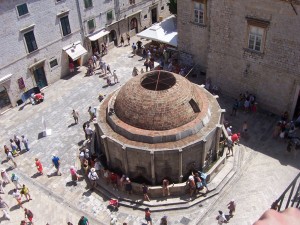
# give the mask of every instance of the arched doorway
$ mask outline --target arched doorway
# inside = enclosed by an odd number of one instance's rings
[[[138,20],[136,18],[132,18],[130,24],[130,30],[131,30],[135,29],[136,35],[138,32]]]
[[[0,112],[2,112],[11,107],[11,102],[8,95],[6,88],[2,85],[0,87]]]
[[[109,42],[114,42],[114,45],[117,46],[118,46],[117,37],[116,31],[115,30],[111,30],[109,34]]]

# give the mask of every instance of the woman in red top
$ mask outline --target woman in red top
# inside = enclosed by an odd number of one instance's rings
[[[36,161],[35,163],[38,171],[42,176],[43,172],[43,167],[41,163],[38,158],[35,158],[35,162]]]
[[[151,213],[149,208],[146,208],[145,211],[145,219],[147,222],[147,224],[150,223],[150,225],[152,225]]]

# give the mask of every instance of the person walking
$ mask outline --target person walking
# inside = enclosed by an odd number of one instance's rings
[[[196,190],[196,186],[194,178],[194,176],[190,175],[187,182],[188,182],[189,189],[190,193],[190,197],[191,199]]]
[[[6,184],[10,183],[9,175],[7,173],[5,169],[2,169],[1,172],[1,177],[4,183]]]
[[[12,163],[13,163],[15,168],[17,168],[17,164],[14,159],[13,154],[10,150],[7,155],[7,157],[8,161],[12,161]]]
[[[52,155],[52,161],[53,165],[56,169],[56,174],[60,176],[62,175],[60,171],[60,161],[59,157],[55,156],[57,155]]]
[[[78,125],[79,113],[73,109],[72,114],[73,117],[76,125],[77,123]]]
[[[22,137],[22,143],[23,143],[26,150],[27,151],[29,151],[30,150],[29,145],[28,137],[27,139],[25,136],[25,135],[20,136]]]
[[[118,78],[116,72],[116,70],[114,70],[113,73],[114,83],[119,83]]]
[[[146,208],[145,211],[145,220],[148,222],[146,223],[152,225],[152,221],[150,209],[148,208]]]
[[[233,156],[233,145],[234,147],[233,140],[232,142],[230,135],[227,139],[227,146],[228,150],[226,154],[228,157],[230,155],[230,151],[232,156]]]
[[[132,76],[134,77],[138,75],[138,70],[135,66],[133,69]]]
[[[161,219],[160,225],[167,225],[167,216],[163,216]]]
[[[43,174],[43,168],[42,164],[38,158],[35,158],[35,164],[38,171],[42,176]]]
[[[87,130],[85,130],[88,123],[89,122],[85,122],[84,124],[83,122],[83,130],[85,134],[85,138],[87,141],[88,137],[86,131]]]
[[[218,211],[219,215],[215,218],[218,220],[218,224],[221,225],[224,223],[227,223],[228,222],[226,218],[224,213],[222,211]]]
[[[89,189],[93,190],[97,185],[97,182],[99,179],[98,175],[95,170],[95,168],[91,168],[90,173],[89,171],[88,177],[90,181],[91,185],[91,188]]]
[[[15,156],[19,155],[18,147],[17,146],[12,139],[10,139],[11,151],[12,155]]]
[[[227,205],[227,206],[229,210],[229,216],[232,217],[233,217],[233,213],[234,213],[236,208],[236,204],[233,198]]]
[[[136,49],[137,47],[134,42],[132,45],[132,52],[134,57],[136,54]]]
[[[88,111],[88,112],[90,116],[90,121],[93,121],[94,117],[95,119],[95,114],[94,109],[93,111],[91,106],[89,106]],[[87,125],[88,125],[88,124],[87,123]]]
[[[83,216],[82,216],[79,221],[78,224],[79,225],[89,225],[89,222],[87,218]]]
[[[14,141],[17,146],[20,152],[22,150],[21,147],[21,143],[20,138],[16,135],[14,135]]]
[[[21,194],[21,198],[24,194],[27,200],[28,201],[32,200],[31,196],[30,196],[28,187],[24,186],[26,185],[24,183],[23,185],[20,192]]]
[[[12,195],[17,201],[19,206],[22,208],[23,208],[22,202],[22,198],[20,192],[19,193],[18,189],[14,189]]]
[[[11,177],[11,181],[12,181],[16,188],[17,190],[20,186],[20,189],[22,187],[19,181],[19,178],[14,172]]]
[[[28,219],[32,225],[33,225],[33,220],[32,222],[33,218],[33,214],[30,210],[25,208],[24,210],[25,214],[25,219],[28,218]]]
[[[0,197],[0,207],[1,209],[6,208],[10,208],[6,202],[1,198],[3,197]]]
[[[142,191],[144,196],[144,200],[146,200],[150,202],[150,199],[148,195],[148,192],[149,188],[148,187],[144,182],[142,186]]]
[[[76,170],[74,166],[71,166],[70,168],[70,172],[72,179],[73,182],[77,183],[79,179],[79,175],[78,175]]]
[[[132,184],[129,178],[127,177],[124,183],[125,185],[125,190],[127,194],[131,195],[132,193]]]

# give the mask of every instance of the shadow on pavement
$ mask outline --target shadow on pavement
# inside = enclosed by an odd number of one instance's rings
[[[32,178],[36,178],[42,176],[42,174],[38,172],[36,173],[35,174],[30,177]]]
[[[11,207],[10,210],[11,211],[12,211],[22,208],[18,205],[14,205],[16,206]]]
[[[44,132],[43,130],[42,132],[38,133],[38,140],[41,139],[45,137]]]
[[[75,123],[73,123],[69,125],[68,126],[69,129],[71,127],[77,125],[77,123],[73,122]]]

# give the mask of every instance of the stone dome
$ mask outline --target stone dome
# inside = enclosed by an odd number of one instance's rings
[[[134,127],[146,130],[154,130],[161,131],[173,129],[184,125],[194,120],[200,112],[203,104],[197,96],[195,88],[187,79],[179,75],[165,71],[152,71],[135,77],[125,84],[119,91],[115,99],[114,106],[114,110],[118,118],[125,123]]]

